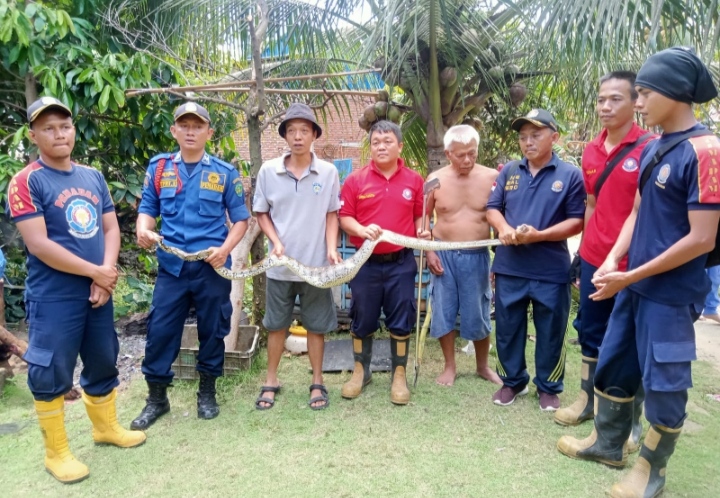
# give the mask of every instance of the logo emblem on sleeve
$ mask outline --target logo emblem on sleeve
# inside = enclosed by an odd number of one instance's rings
[[[412,191],[408,188],[407,188],[403,190],[402,195],[406,200],[411,200],[412,198]]]
[[[671,172],[671,168],[669,164],[666,164],[661,167],[657,176],[657,182],[660,184],[664,185],[669,177],[669,176]]]
[[[564,184],[563,182],[558,180],[558,181],[553,182],[551,189],[552,191],[557,193],[561,192],[564,188]]]
[[[639,166],[637,161],[633,158],[629,158],[624,161],[624,162],[622,166],[623,170],[627,172],[632,172],[637,171]]]
[[[84,239],[92,238],[98,232],[98,218],[96,208],[90,203],[84,199],[75,199],[67,205],[66,212],[66,217],[69,227],[69,233],[77,238]]]

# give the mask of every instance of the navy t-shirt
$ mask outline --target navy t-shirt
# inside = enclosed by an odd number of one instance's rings
[[[8,203],[12,220],[18,222],[35,217],[44,216],[48,238],[83,259],[100,266],[104,259],[104,236],[102,215],[115,211],[102,173],[89,167],[73,164],[71,171],[62,171],[51,168],[38,161],[27,166],[13,177],[9,185]],[[87,300],[90,295],[91,278],[67,273],[53,269],[28,251],[27,262],[26,301],[38,301]]]
[[[657,257],[689,233],[690,227],[688,212],[694,210],[720,210],[720,172],[720,139],[712,135],[689,139],[679,144],[664,156],[651,174],[641,194],[642,198],[628,255],[628,269],[634,269]],[[710,289],[710,282],[704,270],[707,255],[702,255],[670,271],[649,277],[629,286],[632,290],[656,302],[676,306],[702,303]],[[641,175],[659,147],[682,132],[663,135],[648,145],[641,156]],[[704,129],[703,125],[697,125],[689,130]]]
[[[503,212],[507,222],[513,229],[525,223],[539,230],[543,230],[571,218],[584,218],[586,194],[580,169],[559,159],[554,153],[549,163],[537,172],[535,178],[530,174],[526,157],[515,167],[506,167],[501,171],[493,188],[487,207]],[[514,246],[498,246],[492,268],[495,273],[555,283],[568,283],[569,279],[570,258],[566,240],[555,242],[543,242]]]

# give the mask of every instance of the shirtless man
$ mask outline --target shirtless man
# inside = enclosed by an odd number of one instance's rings
[[[427,263],[431,273],[432,317],[430,335],[439,339],[445,361],[444,371],[435,379],[439,385],[452,386],[456,378],[455,342],[458,332],[455,326],[458,312],[462,318],[459,330],[462,339],[473,341],[475,347],[477,375],[496,384],[503,384],[495,371],[488,366],[491,327],[490,318],[490,258],[487,248],[480,249],[427,252]],[[440,178],[441,188],[431,192],[428,197],[428,212],[436,211],[436,221],[431,234],[437,239],[450,242],[489,239],[490,227],[486,218],[486,206],[493,185],[498,175],[497,171],[476,163],[479,140],[478,132],[467,124],[450,127],[444,138],[445,153],[451,164],[431,174],[427,179]]]

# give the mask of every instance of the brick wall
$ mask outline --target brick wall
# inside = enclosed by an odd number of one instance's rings
[[[351,158],[353,163],[353,169],[361,168],[368,159],[367,155],[363,156],[363,151],[360,146],[367,133],[358,126],[357,121],[364,108],[375,101],[371,98],[361,97],[349,97],[347,105],[339,99],[337,103],[337,110],[331,101],[324,109],[324,116],[320,110],[316,111],[318,122],[323,130],[323,134],[314,144],[314,151],[320,158],[331,162],[334,159]],[[277,132],[277,126],[271,126],[264,130],[262,137],[262,148],[263,162],[280,155],[287,149],[287,145]],[[247,130],[243,127],[234,134],[237,149],[243,160],[249,160],[249,152],[247,138]]]

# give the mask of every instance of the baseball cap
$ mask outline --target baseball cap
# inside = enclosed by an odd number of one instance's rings
[[[278,127],[278,132],[281,137],[285,138],[286,126],[287,122],[294,119],[303,119],[311,122],[316,132],[316,138],[319,138],[322,134],[322,130],[317,122],[313,111],[307,104],[299,103],[292,103],[287,109],[283,120]]]
[[[44,111],[51,109],[56,109],[66,114],[70,117],[72,117],[72,113],[69,107],[56,98],[47,96],[38,99],[29,106],[27,110],[27,116],[28,122],[32,124]]]
[[[208,111],[203,107],[193,102],[188,102],[183,104],[177,108],[174,114],[174,120],[176,121],[182,117],[189,114],[195,115],[205,122],[209,124],[211,120]]]
[[[532,109],[526,116],[517,118],[512,122],[511,127],[514,130],[519,132],[523,125],[529,123],[541,128],[545,127],[550,128],[553,132],[558,132],[558,126],[553,116],[547,111],[543,109]]]

